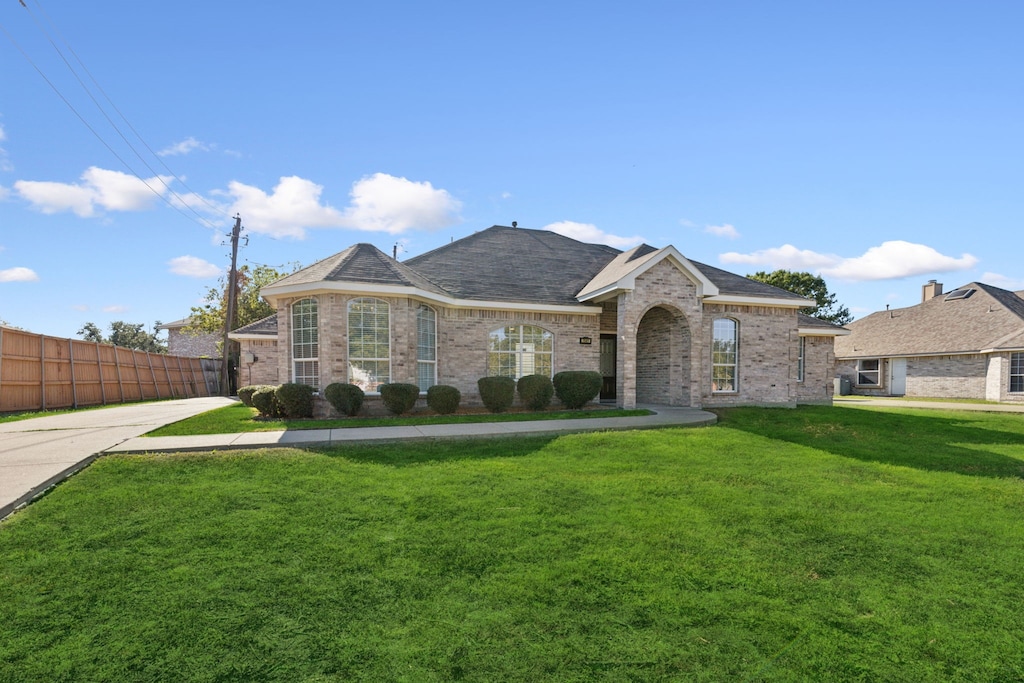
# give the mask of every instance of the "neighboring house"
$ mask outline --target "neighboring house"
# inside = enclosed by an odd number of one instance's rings
[[[933,280],[923,287],[922,303],[910,307],[877,312],[848,325],[850,335],[836,340],[837,371],[848,380],[854,394],[984,399],[1003,402],[1024,402],[1024,292],[1013,292],[982,283],[973,282],[943,294],[943,285]]]
[[[190,319],[188,318],[160,325],[155,329],[168,331],[168,354],[189,357],[199,357],[220,358],[219,344],[222,340],[222,335],[206,333],[191,333],[185,330],[190,323]]]
[[[605,379],[601,399],[628,408],[640,403],[698,407],[826,402],[831,398],[834,371],[833,338],[846,330],[797,312],[813,302],[777,288],[687,259],[672,246],[658,249],[644,244],[624,252],[603,245],[587,244],[551,232],[495,226],[401,263],[368,244],[358,244],[262,288],[261,293],[277,310],[277,314],[231,333],[251,363],[242,362],[240,384],[302,382],[321,388],[332,382],[352,382],[372,394],[382,382],[412,382],[425,390],[433,384],[454,385],[469,403],[478,403],[477,379],[489,375],[553,374],[565,370],[599,370]]]

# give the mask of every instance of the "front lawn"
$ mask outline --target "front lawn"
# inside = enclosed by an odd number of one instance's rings
[[[258,411],[239,402],[161,427],[145,436],[177,436],[268,431],[369,427],[410,426],[433,424],[477,423],[638,416],[651,414],[649,410],[629,410],[606,408],[597,408],[586,410],[552,410],[540,412],[514,412],[495,414],[484,412],[469,414],[439,415],[435,414],[413,414],[398,416],[366,417],[344,417],[325,419],[270,419],[258,417]]]
[[[1019,415],[816,407],[795,410],[733,409],[714,427],[301,451],[286,449],[227,454],[105,457],[0,526],[0,681],[825,681],[1004,681],[1024,679],[1024,581],[1024,422]]]

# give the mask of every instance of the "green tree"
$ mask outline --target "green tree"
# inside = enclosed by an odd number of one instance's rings
[[[275,313],[275,309],[259,296],[261,288],[281,278],[284,274],[272,267],[263,265],[251,268],[246,264],[238,269],[237,289],[236,322],[233,329],[237,329]],[[186,332],[197,333],[221,333],[224,328],[227,305],[226,299],[227,279],[225,275],[219,281],[221,286],[210,288],[207,292],[204,305],[191,308],[190,325],[184,328]],[[294,264],[293,272],[298,269],[298,265]]]
[[[158,338],[155,329],[161,324],[157,321],[154,325],[154,332],[147,332],[143,323],[130,323],[122,321],[115,321],[110,324],[110,336],[105,339],[98,325],[88,321],[78,332],[83,340],[110,344],[121,347],[157,353],[167,353],[166,344]]]
[[[834,294],[829,293],[827,286],[823,278],[807,272],[799,272],[780,269],[769,273],[760,271],[746,277],[789,291],[817,302],[815,306],[801,309],[802,312],[837,325],[844,325],[852,321],[853,317],[847,307],[839,304]]]

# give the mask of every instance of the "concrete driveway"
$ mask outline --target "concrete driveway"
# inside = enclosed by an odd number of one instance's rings
[[[86,466],[104,451],[159,427],[223,406],[230,405],[235,400],[222,397],[207,397],[136,404],[73,412],[0,424],[0,520],[70,474]]]

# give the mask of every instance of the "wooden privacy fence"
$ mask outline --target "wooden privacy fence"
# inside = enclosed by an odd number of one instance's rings
[[[186,398],[219,395],[220,360],[173,356],[158,354],[80,340],[49,337],[0,326],[0,413],[17,411],[44,410],[168,398]]]

